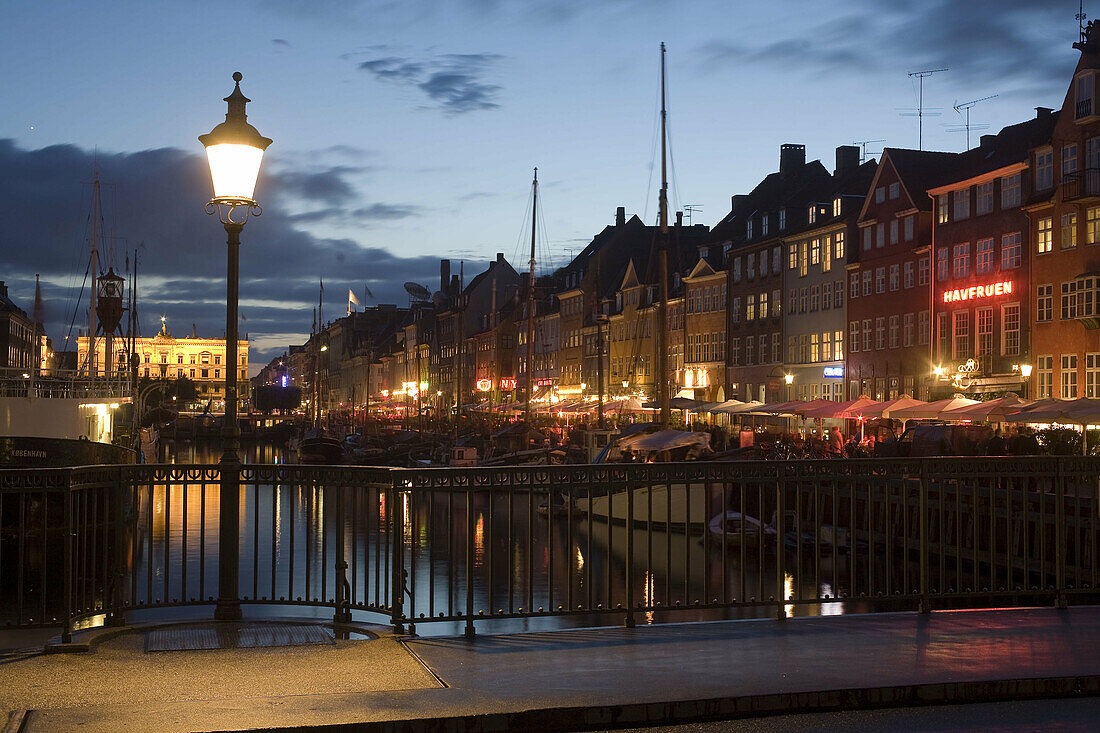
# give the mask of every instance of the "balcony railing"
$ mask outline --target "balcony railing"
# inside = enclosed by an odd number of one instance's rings
[[[1098,482],[1100,459],[1068,457],[1003,458],[991,470],[989,459],[962,458],[413,469],[245,465],[239,490],[238,601],[244,604],[328,607],[339,621],[355,612],[377,616],[396,627],[451,623],[467,630],[503,619],[580,616],[585,624],[722,613],[743,617],[1098,601]],[[108,623],[141,609],[213,604],[219,592],[220,475],[218,465],[126,465],[101,467],[0,471],[0,625],[61,625],[65,637],[75,624],[103,614]]]
[[[1095,197],[1100,196],[1100,168],[1089,168],[1063,176],[1062,189],[1063,200],[1070,201],[1088,197]]]
[[[0,372],[0,397],[79,398],[108,398],[123,399],[131,396],[129,377],[122,375],[92,377],[86,373],[77,371],[41,370],[2,368]]]

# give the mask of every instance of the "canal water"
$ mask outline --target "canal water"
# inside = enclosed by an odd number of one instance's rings
[[[775,616],[775,607],[749,606],[722,609],[695,607],[720,598],[751,602],[775,597],[777,578],[773,551],[722,551],[719,541],[677,532],[631,530],[635,562],[628,563],[628,529],[589,519],[587,515],[545,515],[537,510],[547,495],[474,496],[467,511],[465,492],[456,496],[440,492],[402,492],[404,525],[399,543],[387,533],[385,494],[368,488],[257,484],[241,489],[241,594],[253,599],[332,599],[335,595],[336,537],[343,537],[353,603],[389,605],[392,547],[403,547],[406,578],[405,610],[421,635],[462,633],[463,622],[429,619],[465,613],[468,586],[472,591],[474,614],[482,617],[535,610],[612,608],[624,602],[628,573],[635,598],[663,608],[636,615],[637,624]],[[128,591],[136,606],[214,596],[217,592],[218,514],[217,484],[180,483],[149,487],[149,499],[138,506]],[[911,579],[863,557],[818,557],[786,553],[783,598],[832,598],[847,594],[853,567],[878,578],[880,592],[903,587]],[[620,612],[478,620],[478,633],[516,632],[623,623]],[[161,448],[162,463],[215,464],[220,454],[217,444],[167,441]],[[783,608],[787,616],[835,614],[868,610],[861,600],[825,603],[790,603]],[[263,444],[242,451],[246,463],[284,463],[280,448]],[[287,609],[260,604],[245,606],[249,615],[285,615]],[[290,612],[297,616],[332,617],[332,608],[304,606]],[[386,612],[355,611],[356,619],[386,624]],[[467,552],[472,556],[473,575],[466,579]],[[336,501],[341,502],[342,527],[337,525]]]

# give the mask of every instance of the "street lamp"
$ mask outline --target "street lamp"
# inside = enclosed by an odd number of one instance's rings
[[[238,588],[239,562],[239,479],[240,465],[237,417],[239,248],[241,231],[249,215],[258,216],[263,212],[253,195],[263,153],[273,140],[264,137],[248,122],[245,107],[249,101],[239,89],[240,72],[234,72],[235,89],[224,100],[228,106],[225,120],[199,139],[206,149],[213,187],[213,196],[206,205],[207,214],[217,214],[227,234],[228,255],[227,268],[226,357],[225,409],[222,436],[223,453],[220,462],[219,531],[219,599],[215,614],[215,619],[232,620],[241,618]]]
[[[794,379],[794,375],[790,373],[786,373],[783,378],[785,383],[787,386],[787,399],[789,402],[792,398],[792,387]]]

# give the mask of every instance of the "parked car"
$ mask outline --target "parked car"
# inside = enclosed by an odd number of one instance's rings
[[[880,440],[875,447],[875,457],[971,456],[979,455],[980,449],[993,435],[993,431],[988,425],[968,424],[933,424],[911,426],[895,442]]]

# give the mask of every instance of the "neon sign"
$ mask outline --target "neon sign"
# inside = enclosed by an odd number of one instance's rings
[[[515,390],[517,385],[517,380],[514,378],[502,378],[500,381],[500,386],[502,390]]]
[[[844,367],[823,367],[823,377],[828,378],[843,378],[844,374]]]
[[[487,378],[484,378],[477,380],[476,385],[477,390],[482,392],[486,392],[491,391],[492,387],[492,381]]]
[[[1002,281],[993,284],[973,286],[961,289],[948,290],[943,293],[943,302],[949,303],[987,297],[1006,295],[1013,293],[1013,281]]]

